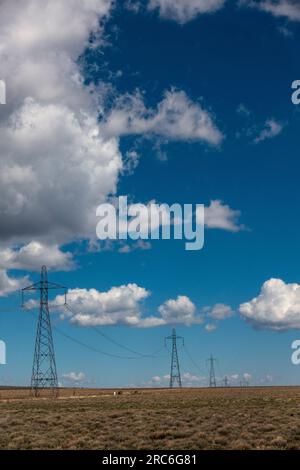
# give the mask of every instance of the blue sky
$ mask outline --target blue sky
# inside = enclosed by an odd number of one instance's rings
[[[217,374],[220,379],[226,374],[235,385],[245,376],[253,384],[299,384],[299,369],[291,363],[291,342],[299,337],[300,320],[299,187],[299,109],[291,101],[291,83],[299,78],[300,7],[291,0],[252,2],[218,2],[219,8],[203,14],[192,0],[143,2],[117,2],[116,7],[102,0],[80,7],[74,0],[72,21],[61,38],[56,38],[54,18],[67,19],[71,6],[57,10],[53,1],[49,0],[48,30],[42,32],[45,18],[36,1],[27,0],[23,25],[14,2],[4,2],[0,8],[9,25],[0,38],[11,58],[0,70],[8,89],[7,105],[1,106],[2,140],[3,202],[0,208],[3,225],[1,232],[0,337],[7,343],[7,365],[0,365],[0,384],[29,384],[38,311],[26,312],[20,310],[20,289],[38,279],[41,263],[50,266],[49,278],[70,288],[69,305],[84,318],[62,315],[65,311],[53,312],[54,338],[59,379],[64,385],[127,386],[165,386],[170,367],[170,355],[163,345],[173,326],[185,339],[186,348],[198,366],[192,363],[184,347],[178,351],[185,385],[207,385],[206,360],[212,352],[218,360]],[[93,208],[108,197],[127,194],[132,202],[189,203],[206,205],[205,247],[199,251],[185,251],[184,241],[160,240],[140,246],[115,243],[95,245],[94,234],[97,221]],[[92,323],[110,337],[136,351],[150,355],[162,348],[155,359],[129,353],[101,337],[90,327]],[[124,358],[114,358],[92,352],[61,335],[55,328],[92,347]],[[175,112],[175,124],[163,112],[165,104],[176,106],[180,100],[184,110]],[[144,327],[141,320],[148,317],[163,318],[163,326]],[[211,123],[208,139],[201,138],[203,112]],[[182,127],[183,113],[190,117],[195,129]],[[11,73],[17,68],[23,78],[22,85]],[[81,77],[79,84],[70,79],[76,71]],[[137,320],[136,326],[129,326],[128,314]],[[96,143],[90,139],[96,128],[98,133]],[[216,203],[222,210],[216,215]],[[87,48],[89,33],[92,46]],[[180,4],[190,5],[181,11]]]

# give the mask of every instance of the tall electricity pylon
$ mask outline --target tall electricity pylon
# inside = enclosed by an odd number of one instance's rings
[[[210,366],[209,379],[209,387],[215,387],[217,386],[216,382],[215,371],[214,364],[216,361],[212,354],[209,359],[206,361],[209,361]]]
[[[66,303],[66,288],[58,284],[48,282],[47,275],[47,270],[46,266],[42,266],[40,281],[27,287],[22,290],[22,306],[24,306],[24,294],[29,291],[39,291],[40,293],[39,313],[36,338],[33,364],[31,382],[31,390],[33,396],[38,397],[41,390],[48,389],[53,397],[58,397],[58,382],[54,348],[53,344],[52,331],[49,311],[48,298],[49,289],[64,289],[65,301]]]
[[[172,354],[171,365],[170,382],[169,384],[170,388],[173,388],[176,381],[181,389],[182,385],[180,371],[178,356],[177,345],[177,339],[181,339],[184,345],[184,338],[176,335],[176,331],[173,327],[172,334],[172,335],[165,338],[165,346],[167,340],[172,340]]]

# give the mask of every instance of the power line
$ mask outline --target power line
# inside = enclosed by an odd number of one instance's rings
[[[93,326],[89,327],[94,330],[97,334],[103,337],[112,343],[124,349],[125,350],[134,354],[141,355],[141,356],[143,355],[125,346],[113,339],[103,332],[101,331],[97,328]],[[70,304],[66,304],[65,307],[65,308],[73,314],[76,315],[76,311],[75,313],[72,308],[68,305]]]
[[[77,344],[81,345],[83,347],[99,354],[114,358],[130,360],[133,359],[139,359],[136,357],[129,357],[117,355],[110,353],[104,351],[89,345],[77,339],[66,333],[54,326],[53,329],[61,335],[72,341]]]
[[[122,356],[104,351],[89,345],[66,333],[59,329],[55,326],[53,326],[53,329],[61,335],[74,342],[92,351],[109,357],[121,359],[135,360],[145,358],[146,357],[144,356],[142,357],[130,356]],[[155,358],[160,358],[157,356],[152,356],[150,357]],[[150,356],[145,356],[149,358]]]
[[[157,358],[157,356],[155,356],[156,352],[155,352],[151,354],[147,354],[141,353],[131,348],[130,348],[119,342],[114,339],[107,334],[102,331],[98,328],[94,326],[89,327],[94,330],[97,334],[103,337],[110,342],[127,351],[137,355],[141,357],[148,358]],[[65,304],[65,306],[69,311],[75,315],[78,314],[68,305],[70,304]],[[161,348],[157,351],[160,351],[164,348]]]
[[[76,338],[61,330],[57,327],[53,325],[53,330],[55,331],[62,336],[79,345],[93,352],[110,357],[115,358],[129,360],[134,360],[142,358],[140,357],[136,357],[122,356],[111,353],[109,353],[93,346],[89,345],[86,343]],[[34,316],[32,311],[30,310],[32,309],[28,309],[24,309],[27,310]],[[153,358],[160,358],[157,356],[153,356]],[[159,351],[163,349],[162,347]]]
[[[204,374],[204,372],[194,360],[190,353],[185,344],[184,345],[184,349],[188,357],[194,366],[195,367],[196,367],[201,374]]]
[[[93,330],[99,335],[103,337],[107,340],[113,344],[114,344],[127,351],[137,355],[138,356],[146,358],[153,358],[153,356],[140,353],[124,345],[113,339],[106,334],[102,332],[102,331],[95,327],[92,327]]]

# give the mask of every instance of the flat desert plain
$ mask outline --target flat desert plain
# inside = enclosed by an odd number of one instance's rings
[[[0,449],[96,449],[115,450],[120,449],[177,450],[227,449],[300,449],[300,387],[241,387],[206,389],[125,389],[119,390],[97,389],[61,389],[58,400],[43,396],[33,399],[28,389],[0,389]]]

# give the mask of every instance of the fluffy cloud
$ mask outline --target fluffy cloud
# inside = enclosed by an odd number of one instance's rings
[[[247,372],[244,373],[240,374],[237,374],[239,373],[228,375],[226,376],[229,382],[229,385],[234,386],[247,386],[252,379],[253,378],[251,374]]]
[[[295,283],[288,284],[280,279],[270,279],[264,283],[258,296],[251,300],[240,305],[239,310],[243,318],[249,322],[255,327],[259,328],[263,328],[280,331],[290,329],[300,329],[300,285]]]
[[[65,309],[63,316],[73,323],[83,326],[112,325],[121,324],[131,326],[139,326],[143,323],[141,317],[141,302],[150,295],[149,291],[135,284],[129,284],[118,287],[112,287],[108,292],[101,292],[94,289],[73,289],[68,291],[68,301],[71,311]],[[63,296],[56,296],[55,304],[63,304]]]
[[[272,383],[274,382],[274,378],[273,375],[269,374],[264,375],[266,376],[260,378],[259,382],[263,384],[267,384],[267,385]]]
[[[18,291],[24,287],[28,284],[28,277],[15,278],[11,277],[7,274],[6,270],[0,269],[0,296],[6,296],[16,291]]]
[[[205,330],[210,333],[211,332],[215,331],[217,328],[218,327],[214,324],[209,323],[205,325]]]
[[[47,245],[37,242],[32,241],[30,243],[19,248],[6,248],[0,249],[0,269],[15,269],[33,271],[39,271],[42,265],[46,265],[48,269],[55,270],[71,270],[74,266],[71,252],[62,252],[57,245]]]
[[[158,105],[156,109],[148,109],[145,105],[142,96],[138,93],[134,95],[126,95],[118,99],[114,106],[110,111],[103,119],[101,125],[102,132],[109,137],[111,136],[134,135],[154,135],[162,137],[168,140],[178,141],[182,140],[187,141],[201,141],[213,145],[219,145],[223,139],[223,135],[214,122],[211,114],[203,108],[200,104],[192,102],[183,91],[172,90],[166,92],[164,98]]]
[[[238,225],[237,221],[241,213],[239,210],[234,210],[219,200],[212,200],[209,206],[205,208],[205,225],[207,228],[227,230],[233,232],[237,232],[243,229],[245,227]]]
[[[156,383],[160,383],[162,378],[159,376],[153,376],[150,381],[150,382],[155,384]]]
[[[161,316],[165,324],[182,324],[189,325],[197,323],[202,323],[203,319],[196,315],[196,307],[192,301],[186,296],[178,296],[177,299],[170,299],[163,303],[158,309]]]
[[[101,292],[95,289],[72,289],[68,291],[67,298],[68,306],[64,307],[64,295],[58,295],[53,301],[53,305],[61,311],[61,318],[83,327],[113,325],[124,325],[139,328],[148,328],[169,325],[174,325],[179,324],[187,326],[195,324],[202,324],[205,318],[213,319],[216,322],[223,320],[232,316],[233,312],[231,308],[224,304],[216,304],[211,307],[204,307],[200,313],[198,313],[196,306],[187,296],[180,295],[175,299],[168,299],[158,307],[158,311],[156,315],[144,316],[143,311],[143,303],[150,296],[150,292],[144,288],[134,284],[128,284],[117,287],[113,287],[105,292]],[[217,326],[210,323],[205,326],[206,331],[213,331]],[[34,301],[29,300],[27,306],[33,307]]]
[[[1,218],[0,239],[3,269],[25,269],[34,270],[44,262],[54,269],[70,269],[72,265],[71,254],[61,252],[58,245],[84,237],[88,238],[95,233],[95,208],[107,195],[115,192],[119,174],[122,167],[122,161],[117,138],[105,139],[100,135],[98,123],[98,96],[91,87],[85,87],[77,59],[84,51],[92,33],[97,44],[101,44],[102,22],[108,16],[113,2],[109,0],[70,0],[63,2],[56,0],[23,0],[21,9],[18,0],[2,0],[0,4],[0,76],[7,84],[7,104],[0,107],[0,214]],[[20,281],[10,278],[4,270],[1,275],[1,291],[4,295],[20,288]]]
[[[131,150],[126,152],[124,157],[123,160],[123,168],[122,172],[123,174],[132,175],[137,167],[139,163],[140,156],[135,150]]]
[[[246,372],[246,373],[243,374],[242,379],[243,377],[243,382],[247,384],[249,384],[250,380],[251,382],[252,376],[252,375]]]
[[[185,386],[195,387],[204,386],[206,385],[207,379],[205,376],[197,375],[193,374],[189,372],[186,372],[182,374],[182,381]]]
[[[7,105],[0,108],[0,138],[1,142],[0,159],[0,211],[1,219],[0,240],[27,243],[34,239],[46,238],[53,243],[60,243],[77,237],[90,235],[94,229],[94,209],[110,193],[115,191],[119,172],[123,164],[116,139],[103,139],[99,132],[97,104],[91,89],[84,86],[80,69],[76,61],[87,45],[91,33],[97,36],[100,43],[101,29],[99,23],[110,11],[111,0],[72,0],[65,2],[46,0],[42,3],[37,0],[23,0],[21,9],[17,0],[3,0],[0,6],[0,75],[7,82]]]
[[[258,144],[266,140],[274,138],[280,134],[281,134],[286,124],[287,123],[282,123],[273,118],[269,118],[261,125],[253,125],[249,127],[244,128],[241,132],[236,132],[236,137],[239,138],[244,135],[245,136],[252,139],[255,144]],[[244,104],[240,104],[237,109],[237,113],[245,118],[249,118],[252,112],[246,108]]]
[[[230,306],[225,304],[219,303],[216,304],[212,306],[203,307],[202,311],[203,315],[206,320],[212,320],[215,322],[213,323],[210,322],[205,324],[205,329],[208,332],[212,332],[216,330],[217,328],[217,323],[233,316],[234,312]]]
[[[17,108],[23,101],[25,97],[34,97],[41,103],[64,103],[75,111],[85,108],[92,100],[82,85],[82,78],[76,62],[77,59],[87,45],[91,33],[97,34],[100,43],[101,28],[98,23],[110,12],[111,0],[70,0],[64,3],[57,0],[46,0],[42,3],[37,0],[22,0],[22,10],[17,0],[1,0],[0,28],[1,46],[1,70],[3,78],[7,78],[8,92],[8,108],[12,107]]]
[[[233,381],[238,381],[239,377],[239,374],[233,374],[229,376],[229,379]]]
[[[163,18],[173,20],[181,24],[183,24],[193,19],[199,15],[207,13],[212,13],[222,8],[225,3],[225,0],[149,0],[148,7],[151,10],[159,9],[159,15]]]
[[[185,373],[181,374],[181,379],[184,386],[191,387],[198,387],[205,386],[208,379],[204,376],[198,375],[193,374],[189,372],[183,372]],[[146,386],[145,385],[153,387],[167,387],[169,384],[170,378],[170,374],[165,374],[167,375],[159,376],[154,376],[148,381],[142,384],[142,385]]]
[[[18,0],[1,0],[0,5],[0,77],[7,83],[7,104],[0,107],[0,214],[1,218],[0,235],[0,245],[5,254],[7,268],[36,269],[37,259],[36,254],[43,245],[43,256],[53,269],[69,268],[71,263],[69,255],[62,252],[58,247],[73,240],[90,239],[95,235],[95,208],[110,195],[115,194],[120,173],[133,171],[138,163],[139,156],[134,152],[127,153],[123,164],[119,146],[119,137],[126,134],[158,135],[168,140],[194,140],[216,145],[222,141],[223,136],[215,124],[212,115],[197,103],[193,103],[183,91],[169,90],[155,109],[147,109],[140,95],[119,98],[115,106],[102,119],[100,125],[98,117],[103,108],[103,95],[93,86],[85,86],[79,60],[93,35],[94,44],[101,45],[104,20],[109,17],[114,0],[70,0],[63,2],[56,0],[23,0],[21,9]],[[4,293],[13,288],[14,281],[9,283],[6,275]]]
[[[241,0],[241,5],[245,5],[251,7],[256,8],[260,10],[271,14],[276,17],[282,17],[287,19],[291,21],[300,21],[300,5],[298,0]]]
[[[149,380],[146,382],[142,384],[142,386],[159,387],[165,387],[169,385],[170,378],[170,374],[166,374],[162,376],[154,376]]]
[[[95,289],[75,289],[69,290],[67,295],[69,308],[65,308],[60,307],[62,319],[66,319],[75,324],[86,327],[94,326],[117,325],[124,325],[141,328],[148,328],[166,325],[183,324],[188,326],[194,324],[199,324],[203,321],[202,317],[196,314],[196,308],[192,301],[186,296],[179,296],[175,299],[169,299],[158,307],[158,315],[154,316],[143,316],[143,301],[150,296],[150,292],[144,288],[134,284],[129,284],[117,287],[113,287],[106,292],[101,292]],[[64,296],[58,294],[52,304],[57,305],[64,305]]]
[[[283,129],[283,125],[273,119],[268,119],[270,120],[267,120],[264,127],[254,141],[256,143],[262,142],[262,141],[273,138],[277,136],[281,133]]]
[[[231,317],[234,313],[232,309],[229,305],[224,305],[226,304],[218,303],[220,304],[216,304],[213,306],[208,308],[207,311],[207,316],[213,319],[218,321],[226,319]]]
[[[116,141],[103,142],[97,129],[96,119],[88,115],[81,115],[80,122],[73,112],[63,105],[42,105],[31,99],[26,99],[22,107],[12,115],[8,124],[0,128],[1,149],[0,178],[1,188],[0,213],[3,221],[0,231],[0,239],[21,242],[39,237],[58,242],[68,241],[79,236],[90,236],[95,230],[95,211],[98,204],[103,201],[108,193],[115,191],[118,172],[121,167],[121,162]]]
[[[74,372],[70,372],[62,375],[62,378],[69,382],[77,383],[85,381],[86,377],[86,375],[82,372],[77,372],[79,373]]]

